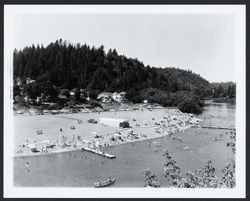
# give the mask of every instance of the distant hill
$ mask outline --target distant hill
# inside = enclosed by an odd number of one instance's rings
[[[218,88],[220,86],[224,89],[222,90],[227,90],[229,86],[230,87],[235,85],[236,87],[236,83],[231,81],[227,82],[212,82],[211,85],[213,88]]]
[[[88,90],[93,98],[103,91],[115,92],[126,91],[129,99],[135,102],[139,102],[146,98],[157,102],[157,96],[150,99],[150,92],[147,98],[145,95],[150,91],[160,95],[164,94],[170,98],[175,94],[189,94],[189,96],[195,96],[201,99],[208,95],[212,95],[212,85],[206,80],[199,75],[189,71],[171,67],[162,68],[158,68],[147,66],[137,59],[128,58],[123,55],[119,55],[115,49],[105,52],[103,46],[97,48],[79,44],[73,45],[61,40],[51,43],[46,47],[37,45],[14,51],[14,78],[18,78],[24,82],[27,77],[36,81],[34,90],[37,90],[36,95],[43,93],[51,95],[52,87],[59,92],[63,89],[69,89],[78,88]],[[177,103],[166,103],[162,100],[163,105],[177,105]]]
[[[45,47],[35,46],[27,47],[19,51],[15,50],[14,55],[14,77],[20,77],[23,81],[28,77],[39,82],[48,81],[53,85],[60,87],[71,89],[76,87],[104,91],[128,91],[134,88],[138,88],[142,89],[149,88],[157,88],[168,92],[201,90],[205,92],[210,86],[209,82],[198,75],[189,71],[173,68],[156,68],[142,65],[144,64],[136,59],[128,58],[122,55],[118,55],[115,49],[105,53],[103,46],[96,48],[78,44],[74,46],[70,44],[66,46],[66,42],[60,40]]]

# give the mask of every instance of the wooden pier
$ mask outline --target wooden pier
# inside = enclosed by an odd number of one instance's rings
[[[229,130],[232,128],[228,127],[229,128],[225,127],[218,127],[206,126],[202,126],[196,127],[198,126],[191,126],[194,128],[200,128],[213,129],[218,129]]]
[[[83,148],[82,147],[82,151],[86,151],[100,155],[104,157],[110,158],[111,159],[116,158],[116,156],[111,154],[105,153],[98,150],[87,147]]]

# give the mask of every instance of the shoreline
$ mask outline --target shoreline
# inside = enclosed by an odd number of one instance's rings
[[[117,156],[113,160],[95,154],[80,150],[83,144],[75,142],[80,146],[74,147],[65,147],[65,149],[58,152],[52,152],[54,149],[48,149],[49,154],[31,153],[29,149],[23,148],[25,156],[20,155],[14,158],[14,186],[19,187],[93,187],[93,183],[99,180],[105,180],[107,175],[118,180],[113,187],[143,187],[145,179],[141,171],[148,169],[157,176],[158,181],[162,184],[162,187],[168,187],[166,180],[163,174],[165,157],[164,154],[166,149],[178,164],[182,172],[195,171],[202,167],[205,161],[212,160],[217,178],[221,176],[221,169],[232,159],[232,150],[225,145],[231,140],[226,130],[203,128],[199,128],[199,125],[204,126],[219,126],[228,127],[228,125],[234,125],[234,109],[215,106],[208,108],[203,115],[196,117],[204,120],[199,124],[190,124],[196,120],[188,117],[184,114],[170,110],[161,110],[138,112],[132,112],[112,114],[104,114],[101,116],[125,118],[129,119],[134,132],[138,133],[138,139],[123,137],[123,135],[115,134],[115,138],[121,136],[124,140],[121,144],[119,140],[110,140],[110,148],[105,149],[104,147],[100,150]],[[89,132],[94,131],[98,134],[112,132],[114,129],[102,126],[99,124],[88,124],[86,121],[90,118],[97,117],[97,114],[81,114],[72,116],[83,120],[83,124],[72,131],[70,128],[72,121],[65,119],[61,121],[57,117],[59,124],[54,124],[54,118],[40,117],[18,118],[20,128],[24,130],[15,130],[21,134],[27,134],[29,130],[36,130],[37,126],[32,126],[23,128],[23,124],[27,122],[38,122],[41,128],[49,122],[54,131],[49,127],[45,129],[44,135],[37,135],[33,132],[29,135],[22,135],[25,137],[35,136],[37,141],[48,139],[52,142],[56,142],[56,132],[60,127],[65,128],[64,132],[68,137],[67,143],[71,141],[72,133],[80,133],[83,141],[91,138],[98,140],[103,138],[94,138],[95,134]],[[137,122],[142,126],[153,126],[156,128],[150,128],[134,129]],[[174,133],[176,126],[169,130],[172,125],[176,125],[179,131]],[[16,145],[21,145],[22,141],[18,137]],[[103,139],[108,140],[112,138],[112,134]],[[147,138],[141,137],[141,133],[149,136]],[[161,129],[165,122],[165,130]],[[39,150],[40,143],[36,146]],[[124,130],[121,134],[127,134]],[[220,116],[221,120],[217,121]],[[56,146],[55,149],[61,148]],[[170,120],[168,125],[167,120]]]
[[[120,103],[122,104],[115,105],[103,104],[102,107],[98,107],[86,108],[84,107],[88,104],[83,104],[82,107],[84,108],[78,108],[76,113],[69,109],[69,106],[65,107],[61,109],[53,109],[47,110],[49,109],[42,110],[38,108],[35,106],[28,108],[30,107],[25,107],[21,109],[19,109],[13,110],[13,115],[16,116],[29,116],[50,115],[70,114],[79,113],[94,113],[107,112],[111,112],[134,111],[142,109],[140,108],[147,109],[179,109],[176,107],[164,107],[158,104],[154,103],[146,103],[148,104],[140,103],[131,104],[125,103]],[[64,111],[67,110],[66,112]]]
[[[83,147],[84,149],[84,145],[79,146],[81,147],[75,147],[77,148],[69,147],[72,149],[68,150],[67,149],[66,147],[65,150],[61,150],[59,151],[57,150],[46,153],[37,153],[39,154],[33,153],[24,154],[16,155],[14,154],[13,158],[15,159],[18,158],[22,158],[36,156],[36,157],[41,156],[55,154],[65,153],[74,152],[82,150]],[[160,136],[153,136],[153,135],[146,138],[142,138],[137,140],[131,141],[131,140],[123,142],[113,143],[115,144],[110,144],[109,147],[113,147],[125,144],[127,144],[135,142],[140,142],[155,139],[157,139],[171,135],[178,134],[179,132],[183,132],[188,129],[192,128],[193,125],[189,125],[183,128],[181,128],[176,132],[174,133],[170,133],[164,134]],[[111,133],[115,133],[117,132],[113,132]],[[107,134],[105,135],[109,135],[111,134]]]

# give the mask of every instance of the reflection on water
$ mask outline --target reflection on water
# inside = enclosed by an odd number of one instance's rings
[[[235,114],[236,108],[234,105],[223,103],[213,103],[205,105],[204,110],[204,112],[200,115],[199,116],[204,119],[204,123],[203,121],[202,125],[205,126],[221,127],[225,127],[227,128],[231,126],[235,127]]]
[[[220,169],[224,167],[225,163],[232,157],[231,152],[226,146],[228,139],[225,129],[200,129],[192,128],[175,135],[182,138],[183,142],[174,141],[171,136],[166,136],[162,138],[155,139],[151,139],[151,146],[147,141],[131,143],[109,148],[108,153],[116,154],[117,158],[111,160],[86,152],[76,151],[76,152],[47,155],[36,157],[15,158],[14,163],[14,186],[41,186],[48,187],[53,186],[82,187],[92,187],[97,180],[107,179],[109,176],[117,179],[117,182],[111,187],[143,187],[144,183],[143,170],[148,168],[157,176],[163,187],[168,185],[163,175],[163,168],[164,158],[163,153],[164,149],[168,149],[181,168],[184,173],[189,170],[193,171],[199,168],[206,160],[211,159],[216,169],[216,174],[219,175]],[[205,119],[202,125],[217,127],[228,127],[235,124],[235,107],[225,104],[213,104],[205,106],[204,111],[200,116]],[[213,138],[220,135],[224,138],[220,141],[212,141]],[[183,147],[189,147],[184,150]],[[153,151],[157,148],[157,152]]]

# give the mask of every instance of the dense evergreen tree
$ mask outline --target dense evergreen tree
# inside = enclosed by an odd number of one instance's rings
[[[140,102],[144,99],[151,99],[152,102],[158,102],[164,105],[177,105],[176,96],[177,92],[186,93],[197,96],[200,99],[212,94],[212,86],[215,90],[214,96],[219,96],[225,91],[219,87],[215,87],[199,75],[192,72],[171,67],[161,68],[146,66],[141,62],[136,59],[128,58],[123,55],[119,55],[115,49],[109,49],[106,54],[103,46],[97,47],[90,47],[86,44],[82,45],[78,44],[74,45],[68,43],[61,39],[45,47],[37,45],[37,46],[26,47],[21,50],[14,50],[14,78],[19,78],[25,83],[26,78],[30,78],[36,80],[36,84],[31,85],[28,90],[28,93],[32,93],[32,97],[34,98],[42,93],[48,95],[55,100],[60,90],[64,89],[71,90],[75,88],[88,90],[91,97],[96,97],[98,93],[105,91],[116,92],[126,91],[129,99],[136,102]],[[231,97],[235,96],[235,87],[229,86],[225,93]],[[155,95],[148,96],[144,94],[151,93],[155,90]],[[15,87],[15,93],[18,93],[18,89]],[[78,93],[78,100],[80,98]]]
[[[60,39],[44,48],[43,46],[37,46],[25,47],[23,50],[14,50],[14,77],[20,77],[23,81],[28,77],[39,82],[42,77],[53,85],[70,89],[77,88],[88,88],[94,90],[127,91],[133,88],[146,88],[151,87],[170,92],[175,92],[181,90],[188,91],[195,90],[195,88],[201,89],[201,85],[204,89],[209,87],[209,83],[198,75],[195,74],[190,71],[186,71],[174,68],[157,68],[145,67],[142,62],[141,62],[136,59],[130,59],[124,56],[119,55],[115,49],[110,49],[106,55],[103,45],[98,48],[94,47],[90,48],[90,46],[77,44],[77,45],[68,44]]]
[[[215,98],[225,97],[234,98],[236,97],[236,84],[232,82],[223,82],[221,83],[213,83],[211,84],[214,91],[213,96]]]

